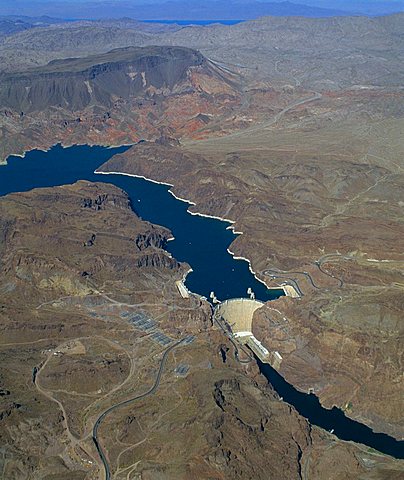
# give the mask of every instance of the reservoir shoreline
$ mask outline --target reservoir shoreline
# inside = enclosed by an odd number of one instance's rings
[[[251,267],[224,252],[235,234],[229,227],[222,228],[221,222],[235,223],[228,220],[191,212],[183,204],[193,204],[185,199],[178,199],[162,182],[151,181],[135,175],[117,173],[109,176],[107,181],[124,190],[128,195],[135,213],[147,221],[165,226],[172,230],[176,241],[170,241],[167,251],[180,261],[186,262],[192,267],[197,266],[188,274],[194,286],[188,286],[189,290],[207,297],[214,281],[223,294],[218,294],[219,299],[246,297],[246,287],[256,282],[254,289],[264,297],[263,302],[273,299],[265,284],[252,276]],[[25,154],[26,159],[23,165],[20,159],[8,157],[9,164],[0,168],[0,196],[13,192],[31,190],[32,188],[51,187],[82,180],[99,182],[99,177],[95,171],[116,153],[122,153],[126,147],[118,148],[79,146],[67,148],[58,145],[47,152],[31,151]],[[397,458],[404,458],[404,442],[399,441],[388,435],[374,432],[367,426],[350,419],[341,410],[335,409],[328,410],[322,407],[316,396],[299,392],[270,367],[266,365],[263,373],[281,397],[288,398],[281,392],[285,385],[299,393],[296,398],[293,393],[288,402],[301,412],[308,397],[315,399],[313,406],[314,410],[302,415],[314,424],[329,430],[334,429],[338,433],[337,424],[329,429],[318,421],[326,412],[337,412],[337,420],[345,419],[347,427],[339,438],[365,444]],[[375,437],[383,439],[382,445],[371,440]],[[359,427],[359,437],[350,430]],[[206,256],[200,261],[200,256]]]
[[[108,171],[108,172],[96,170],[95,169],[94,174],[111,175],[122,175],[142,179],[156,184],[168,186],[169,190],[168,191],[175,199],[193,206],[198,206],[195,202],[180,197],[175,194],[172,189],[175,185],[165,182],[157,181],[157,180],[140,175],[116,171]],[[286,290],[282,286],[276,287],[269,287],[266,282],[259,278],[256,273],[252,268],[250,259],[242,256],[238,256],[230,250],[230,245],[227,251],[235,260],[247,261],[249,270],[256,280],[260,282],[269,290],[282,290],[285,296],[288,295]],[[243,232],[234,230],[234,225],[236,221],[226,218],[198,212],[193,212],[187,209],[188,214],[221,221],[224,222],[229,223],[227,229],[232,231],[232,232],[236,237],[244,234]]]

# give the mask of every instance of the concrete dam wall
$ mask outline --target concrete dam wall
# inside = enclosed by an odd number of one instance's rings
[[[247,332],[252,332],[252,325],[253,315],[256,310],[264,305],[262,301],[241,298],[239,299],[232,299],[224,301],[215,308],[215,314],[222,318],[231,328],[233,333],[249,331]]]
[[[265,363],[271,364],[275,369],[279,370],[282,360],[282,356],[276,351],[270,351],[252,334],[252,325],[254,312],[263,306],[263,302],[257,300],[240,298],[227,300],[215,307],[215,318],[220,324],[224,324],[224,328],[229,335],[241,344],[246,345]]]

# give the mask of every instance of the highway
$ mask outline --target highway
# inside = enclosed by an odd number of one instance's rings
[[[341,258],[344,260],[349,260],[347,261],[353,260],[353,258],[349,256],[344,256],[340,254],[326,254],[328,255],[323,255],[320,259],[314,262],[315,264],[319,269],[322,273],[338,281],[341,288],[344,284],[343,280],[340,278],[336,277],[328,272],[322,268],[322,264],[325,263]]]
[[[262,272],[263,274],[264,275],[269,276],[275,279],[276,278],[289,281],[289,282],[296,290],[301,297],[304,295],[299,286],[296,279],[293,278],[288,275],[295,274],[300,274],[304,275],[309,278],[312,284],[315,288],[318,288],[314,283],[310,275],[305,272],[289,272],[271,269],[267,269]]]
[[[110,407],[101,414],[96,421],[93,427],[92,438],[100,458],[103,464],[105,473],[105,480],[111,480],[111,471],[105,454],[98,440],[98,430],[102,422],[106,417],[109,414],[113,411],[121,407],[151,395],[155,393],[159,386],[166,361],[170,352],[180,345],[184,340],[183,338],[166,349],[161,360],[158,372],[154,383],[152,387],[144,393],[116,404]]]
[[[316,261],[316,264],[319,270],[324,274],[338,281],[339,282],[339,286],[342,287],[344,283],[343,280],[329,273],[322,268],[322,263],[318,262],[318,264]]]
[[[221,138],[225,139],[238,137],[247,134],[257,133],[258,132],[266,129],[277,123],[285,114],[297,107],[313,101],[320,100],[323,96],[319,93],[315,92],[312,96],[297,100],[287,106],[282,110],[275,115],[270,119],[252,126],[229,134]]]
[[[215,144],[224,141],[255,134],[262,132],[276,124],[284,115],[295,108],[314,101],[321,100],[322,98],[322,94],[314,91],[312,96],[296,100],[284,108],[272,117],[271,118],[242,129],[214,139]],[[183,145],[189,146],[197,144],[202,145],[206,142],[210,142],[212,139],[207,139],[203,140],[192,140],[184,141]],[[209,124],[209,129],[223,122],[223,117],[221,117]],[[248,99],[245,95],[243,102],[243,107],[247,108],[249,103]]]
[[[316,289],[320,290],[322,288],[316,285],[312,277],[308,272],[304,271],[285,271],[274,269],[267,269],[262,272],[264,275],[289,281],[296,289],[300,296],[304,296],[295,278],[292,278],[288,275],[302,275],[306,277],[312,286]],[[344,283],[342,279],[335,276],[331,274],[322,268],[322,264],[341,258],[345,260],[352,260],[352,258],[347,256],[343,256],[339,254],[328,254],[323,256],[318,260],[314,261],[314,263],[323,274],[328,276],[338,281],[340,287],[343,287]]]

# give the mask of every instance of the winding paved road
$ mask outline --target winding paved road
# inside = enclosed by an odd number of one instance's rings
[[[282,274],[276,274],[271,271],[269,274],[269,271],[265,271],[264,274],[271,276],[271,278],[276,279],[284,280],[288,282],[291,286],[293,286],[301,298],[304,295],[296,279]]]
[[[331,274],[322,268],[322,264],[325,263],[341,258],[344,260],[349,260],[347,261],[353,260],[353,258],[349,256],[345,255],[346,256],[339,254],[328,254],[324,255],[318,260],[314,262],[315,264],[319,269],[322,273],[338,281],[341,288],[344,284],[343,280]]]
[[[274,269],[267,269],[262,272],[263,276],[264,275],[289,281],[296,289],[300,296],[304,296],[298,284],[296,279],[288,276],[290,275],[301,275],[305,276],[314,288],[320,290],[322,287],[317,286],[309,272],[303,271],[285,271]],[[340,254],[328,254],[323,256],[318,260],[314,261],[314,263],[322,273],[337,281],[338,281],[340,287],[343,287],[344,283],[342,279],[335,276],[336,275],[331,274],[322,268],[323,263],[326,263],[341,258],[344,260],[352,260],[352,258],[348,256],[344,256]]]
[[[102,422],[109,413],[125,405],[127,405],[133,402],[151,395],[155,393],[159,386],[164,368],[167,358],[171,351],[180,345],[185,340],[182,339],[166,349],[161,360],[159,369],[153,386],[146,392],[137,396],[121,402],[110,407],[101,414],[96,421],[93,428],[92,438],[104,467],[105,475],[105,480],[111,480],[111,473],[107,458],[98,440],[98,430]]]
[[[287,106],[282,110],[276,114],[270,119],[265,121],[229,134],[221,138],[233,138],[245,135],[246,134],[256,133],[262,130],[270,127],[275,124],[281,119],[283,115],[297,107],[313,101],[319,100],[322,98],[322,94],[315,92],[312,96],[297,100]]]
[[[296,290],[301,297],[304,295],[296,279],[289,276],[289,275],[294,274],[301,274],[307,276],[315,288],[318,288],[313,282],[312,278],[310,276],[307,272],[289,272],[271,269],[267,269],[262,272],[263,275],[269,276],[275,279],[280,279],[288,281]]]

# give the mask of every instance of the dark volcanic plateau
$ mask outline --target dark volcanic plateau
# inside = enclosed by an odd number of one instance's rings
[[[80,111],[91,105],[100,105],[111,108],[118,99],[128,99],[133,96],[141,96],[161,93],[165,91],[171,93],[180,93],[180,87],[187,81],[187,72],[195,66],[209,71],[209,63],[198,51],[177,47],[149,47],[141,48],[129,47],[124,49],[114,50],[106,54],[77,59],[55,60],[44,67],[40,67],[17,74],[5,74],[0,77],[0,101],[5,107],[26,113],[45,110],[52,106],[73,111]]]

